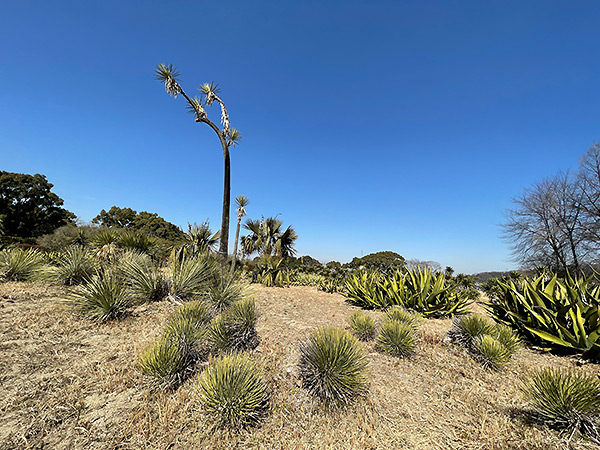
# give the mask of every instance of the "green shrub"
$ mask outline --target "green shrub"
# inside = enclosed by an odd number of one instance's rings
[[[133,296],[139,300],[144,301],[158,301],[163,299],[168,293],[168,284],[162,271],[147,255],[131,252],[127,252],[119,259],[119,266],[127,280],[129,288]]]
[[[473,351],[476,356],[476,359],[485,367],[495,370],[499,370],[507,364],[512,356],[510,351],[495,338],[491,335],[484,334],[474,339],[473,344]]]
[[[44,264],[44,257],[42,253],[35,249],[25,249],[15,248],[13,249],[7,249],[0,251],[0,281],[22,281],[31,280],[37,277],[40,273]]]
[[[378,348],[387,353],[393,356],[400,357],[404,357],[409,356],[414,353],[416,347],[417,337],[413,323],[401,322],[393,320],[387,320],[382,325],[379,331],[376,341]]]
[[[255,267],[253,273],[253,282],[260,283],[267,287],[284,287],[290,284],[289,270],[285,266],[282,258],[266,256],[263,256],[259,262]]]
[[[65,285],[72,285],[79,284],[91,278],[96,271],[97,265],[91,253],[83,247],[79,246],[75,246],[69,248],[58,256],[54,261],[54,265],[46,267],[42,273],[43,278],[58,282]]]
[[[118,318],[124,315],[131,304],[131,298],[127,291],[124,281],[112,271],[105,270],[98,273],[85,283],[75,288],[70,297],[71,302],[74,307],[86,316],[92,319],[100,322],[104,322]]]
[[[208,368],[200,375],[197,385],[199,399],[204,409],[220,427],[238,429],[256,424],[265,418],[269,409],[269,390],[260,373],[260,368],[245,354],[234,354],[220,357],[212,361]]]
[[[190,320],[194,322],[198,328],[205,327],[211,322],[215,315],[213,308],[205,302],[201,300],[195,300],[187,303],[178,308],[175,312],[169,319],[167,326],[171,322],[175,322],[181,319]]]
[[[201,296],[206,294],[209,282],[214,275],[216,264],[215,260],[208,255],[201,255],[196,257],[185,257],[181,260],[174,261],[168,267],[168,279],[169,295],[179,301],[189,301],[196,297]]]
[[[346,331],[333,327],[325,327],[317,329],[300,347],[299,373],[303,385],[309,393],[322,401],[327,405],[340,405],[352,403],[357,397],[367,394],[367,361],[364,352],[357,339]]]
[[[121,249],[130,250],[147,254],[153,254],[155,248],[158,246],[158,240],[139,231],[131,230],[124,230],[119,233],[117,244]]]
[[[208,328],[207,339],[213,352],[234,351],[242,351],[255,348],[259,343],[259,337],[256,331],[256,323],[258,316],[255,302],[251,299],[246,299],[235,302],[231,305],[229,309],[223,312],[213,320]]]
[[[373,339],[376,333],[375,322],[373,318],[361,311],[354,311],[349,317],[349,324],[355,336],[359,339],[363,341],[367,341]]]
[[[249,294],[249,287],[247,282],[239,276],[239,271],[231,276],[228,270],[216,270],[212,282],[207,284],[206,299],[220,311],[224,310],[237,301],[247,298]]]
[[[570,371],[554,369],[544,369],[534,374],[531,378],[524,383],[521,389],[525,396],[531,403],[537,413],[548,423],[553,426],[571,431],[577,430],[586,435],[600,445],[600,380],[595,377]]]

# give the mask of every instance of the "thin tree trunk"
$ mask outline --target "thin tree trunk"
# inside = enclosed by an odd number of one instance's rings
[[[234,248],[232,257],[232,261],[230,275],[233,276],[236,262],[238,246],[240,229],[241,222],[241,218],[239,215],[238,218],[236,232],[234,244]]]
[[[227,145],[223,145],[224,157],[224,187],[223,202],[222,221],[219,252],[224,259],[226,259],[228,254],[229,217],[230,211],[230,157]]]

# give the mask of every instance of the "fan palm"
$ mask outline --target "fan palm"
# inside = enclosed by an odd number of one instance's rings
[[[240,195],[235,198],[236,205],[238,206],[236,210],[237,214],[237,223],[235,239],[232,264],[231,267],[231,274],[233,274],[235,267],[236,260],[238,248],[239,239],[239,235],[242,218],[246,215],[245,207],[249,204],[249,200],[245,195]]]
[[[292,256],[297,252],[294,248],[294,244],[298,236],[293,228],[289,225],[284,231],[282,222],[274,217],[264,218],[257,220],[247,220],[243,227],[253,233],[243,237],[241,242],[243,250],[246,254],[250,254],[256,251],[262,256],[274,256],[283,258]]]
[[[226,256],[228,252],[229,220],[230,212],[230,156],[229,149],[236,146],[241,139],[241,133],[230,125],[228,113],[224,103],[218,95],[220,91],[216,83],[207,83],[200,86],[200,97],[190,97],[183,91],[176,78],[180,75],[171,64],[159,64],[155,70],[155,78],[165,85],[166,92],[176,98],[179,93],[185,98],[188,104],[187,108],[189,112],[193,114],[196,122],[204,123],[211,127],[218,137],[222,147],[224,158],[224,186],[222,220],[219,252],[222,256]],[[210,106],[216,101],[221,106],[221,119],[222,129],[208,118],[204,106]]]

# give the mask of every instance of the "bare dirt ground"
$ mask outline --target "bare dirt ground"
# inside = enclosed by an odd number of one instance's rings
[[[173,393],[152,392],[136,368],[136,356],[158,333],[174,306],[166,302],[139,306],[128,318],[100,326],[74,315],[63,302],[67,294],[61,287],[28,283],[6,283],[0,285],[0,449],[290,449],[589,449],[597,447],[575,437],[567,447],[567,437],[531,420],[518,388],[524,374],[541,367],[575,367],[573,359],[544,354],[527,349],[520,352],[503,373],[484,370],[460,349],[443,341],[451,324],[450,320],[425,320],[418,354],[405,361],[377,353],[372,344],[365,344],[369,360],[371,383],[369,397],[345,411],[325,411],[307,397],[296,377],[299,343],[314,329],[325,324],[344,327],[352,309],[340,295],[327,294],[310,287],[275,288],[253,287],[261,314],[257,328],[262,340],[253,357],[261,361],[272,390],[272,413],[262,426],[239,433],[212,429],[195,400],[194,377]],[[587,364],[575,369],[598,374],[599,365]]]

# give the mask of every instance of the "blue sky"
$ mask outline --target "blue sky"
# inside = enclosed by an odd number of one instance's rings
[[[214,230],[220,227],[223,160],[217,137],[206,125],[196,124],[186,112],[183,98],[171,99],[153,76],[154,67],[163,61],[179,68],[183,88],[193,95],[199,83],[214,81],[220,85],[234,127],[242,131],[243,143],[232,151],[232,198],[242,193],[250,198],[249,218],[279,214],[284,223],[293,225],[298,232],[297,251],[320,259],[345,261],[374,251],[393,250],[410,259],[434,260],[466,273],[513,268],[508,247],[499,237],[504,211],[525,187],[560,170],[575,169],[579,158],[600,136],[598,115],[600,70],[598,25],[600,5],[597,1],[306,1],[300,2],[108,1],[22,1],[3,4],[3,25],[0,31],[0,170],[45,174],[69,209],[85,221],[113,205],[154,212],[180,226],[209,219]],[[208,113],[217,122],[220,114],[215,105]]]

